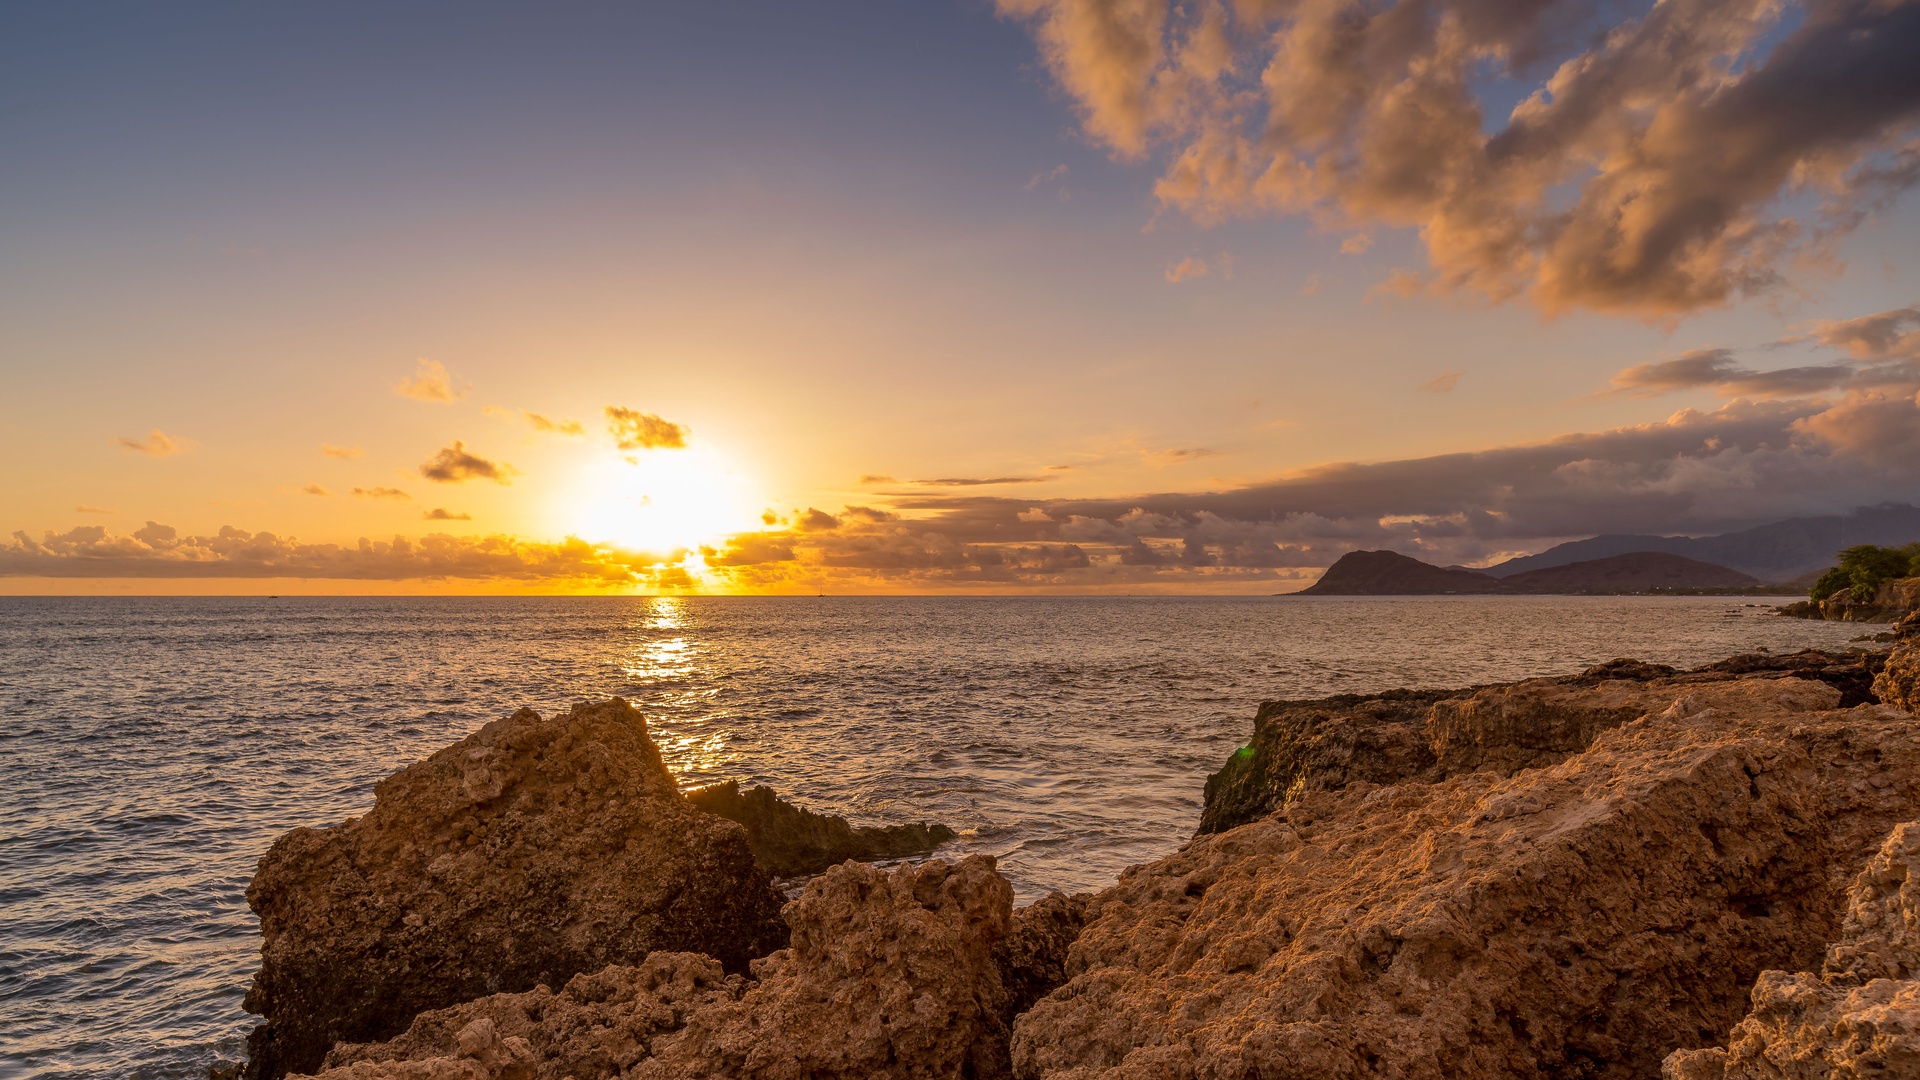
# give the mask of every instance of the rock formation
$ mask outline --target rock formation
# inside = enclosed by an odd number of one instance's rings
[[[1664,1062],[1666,1080],[1827,1080],[1831,1078],[1920,1077],[1920,821],[1898,825],[1850,889],[1843,939],[1829,947],[1821,974],[1764,971],[1752,989],[1752,1013],[1735,1027],[1727,1048],[1677,1051]]]
[[[614,968],[573,979],[559,995],[541,987],[529,993],[495,996],[420,1016],[402,1037],[380,1044],[339,1047],[328,1057],[324,1080],[576,1080],[735,1077],[772,1080],[1000,1077],[1007,1075],[1006,1005],[995,951],[1009,931],[1011,890],[988,857],[975,855],[953,865],[937,860],[888,872],[858,863],[844,863],[811,882],[786,911],[793,946],[752,963],[755,983],[729,977],[706,957],[656,953],[637,968]]]
[[[759,785],[743,792],[736,780],[689,791],[685,797],[695,807],[740,823],[747,830],[752,851],[761,866],[780,878],[815,874],[844,861],[888,859],[928,853],[958,835],[945,824],[912,823],[878,827],[850,825],[845,818],[814,813],[780,799],[771,788]]]
[[[1896,645],[1887,658],[1883,670],[1874,678],[1873,689],[1879,700],[1912,713],[1920,713],[1920,611],[1905,616],[1895,628]]]
[[[1084,927],[1089,899],[1084,895],[1070,897],[1055,891],[1034,904],[1014,911],[1012,932],[996,947],[996,961],[1007,996],[1006,1015],[1008,1022],[1066,981],[1066,962],[1071,945]]]
[[[1584,749],[1599,733],[1640,715],[1652,699],[1672,700],[1671,687],[1707,685],[1738,676],[1761,675],[1819,681],[1838,689],[1841,708],[1867,701],[1884,653],[1832,654],[1811,650],[1787,656],[1747,653],[1684,674],[1664,666],[1619,659],[1577,675],[1465,690],[1441,691],[1395,690],[1376,695],[1344,695],[1320,700],[1264,702],[1255,717],[1253,740],[1207,780],[1200,832],[1209,833],[1254,821],[1307,790],[1338,790],[1352,783],[1393,784],[1408,780],[1430,782],[1463,772],[1491,769],[1508,776],[1518,769],[1552,764]]]
[[[1807,968],[1837,929],[1840,895],[1894,823],[1920,816],[1920,731],[1905,714],[1873,704],[1838,710],[1842,692],[1818,680],[1724,676],[1572,680],[1556,694],[1527,684],[1468,695],[1443,747],[1470,748],[1450,774],[1437,753],[1396,784],[1376,779],[1406,744],[1385,729],[1419,727],[1417,695],[1386,703],[1380,717],[1326,710],[1358,752],[1342,762],[1331,743],[1296,776],[1297,787],[1266,817],[1197,838],[1178,854],[1130,871],[1088,905],[1088,923],[1068,953],[1068,981],[1016,1020],[1012,1047],[1016,1076],[1056,1080],[1252,1076],[1275,1078],[1649,1077],[1671,1049],[1713,1045],[1744,1014],[1746,989],[1763,968]],[[1553,721],[1535,729],[1517,720],[1534,714]],[[1600,719],[1639,713],[1609,728]]]
[[[247,894],[263,932],[262,963],[245,1005],[268,1020],[250,1042],[249,1076],[269,1078],[316,1067],[334,1043],[386,1039],[403,1031],[418,1013],[493,994],[564,983],[577,974],[640,961],[655,950],[702,952],[734,971],[784,943],[779,896],[754,860],[741,826],[687,806],[647,735],[644,718],[616,698],[545,720],[523,709],[379,783],[373,808],[361,818],[328,828],[295,830],[280,838],[264,858]]]

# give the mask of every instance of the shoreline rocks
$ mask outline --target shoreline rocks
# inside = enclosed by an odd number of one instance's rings
[[[287,1071],[312,1071],[335,1043],[378,1041],[401,1033],[418,1013],[493,994],[525,991],[618,964],[638,964],[656,950],[705,953],[733,972],[786,943],[780,896],[754,860],[744,828],[686,805],[637,713],[618,698],[545,719],[524,708],[380,782],[369,813],[339,826],[295,829],[272,845],[247,892],[263,933],[262,964],[244,1005],[267,1020],[251,1039],[247,1076],[271,1080]]]
[[[817,874],[848,860],[892,859],[929,853],[958,835],[945,824],[914,823],[875,827],[850,825],[844,817],[814,813],[779,798],[772,789],[761,785],[743,791],[735,780],[685,792],[686,801],[698,809],[735,821],[745,827],[757,862],[776,877],[791,878]]]

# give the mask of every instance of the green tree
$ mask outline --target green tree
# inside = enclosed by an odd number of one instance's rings
[[[1824,573],[1809,592],[1813,600],[1820,601],[1842,592],[1848,592],[1853,600],[1862,602],[1872,599],[1884,582],[1898,578],[1920,575],[1920,541],[1895,548],[1861,544],[1841,551],[1838,565]]]

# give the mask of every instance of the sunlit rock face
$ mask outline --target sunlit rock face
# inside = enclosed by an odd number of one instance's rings
[[[248,1075],[262,1077],[315,1069],[335,1042],[359,1043],[397,1036],[421,1012],[493,994],[563,984],[576,974],[642,961],[653,950],[703,952],[733,972],[785,943],[779,896],[753,858],[742,827],[686,805],[636,711],[617,698],[547,719],[523,709],[379,783],[370,813],[330,828],[293,830],[272,845],[247,893],[264,935],[261,964],[245,1006],[268,1019],[252,1040]]]
[[[1920,1077],[1920,821],[1897,826],[1848,892],[1848,907],[1841,939],[1830,946],[1820,974],[1764,971],[1752,988],[1752,1012],[1734,1028],[1727,1047],[1674,1052],[1663,1064],[1666,1080],[1829,1080],[1833,1078]]]
[[[1898,642],[1886,661],[1885,667],[1875,679],[1874,692],[1886,704],[1911,712],[1920,712],[1920,612],[1905,617],[1895,629]]]
[[[1714,1045],[1745,1012],[1747,989],[1764,968],[1809,968],[1836,934],[1844,889],[1895,823],[1920,815],[1920,732],[1905,714],[1873,704],[1839,710],[1842,690],[1809,679],[1727,678],[1680,685],[1621,680],[1565,688],[1595,706],[1638,714],[1590,736],[1577,725],[1553,723],[1539,763],[1410,778],[1388,785],[1352,777],[1338,791],[1304,784],[1272,814],[1195,840],[1178,854],[1133,870],[1092,900],[1065,967],[1069,980],[1016,1019],[1011,1052],[1017,1077],[1061,1079],[1246,1076],[1308,1080],[1389,1076],[1410,1080],[1539,1076],[1635,1079],[1655,1075],[1670,1050]],[[1454,729],[1510,748],[1513,716]]]
[[[785,913],[793,929],[792,946],[753,963],[754,982],[727,975],[705,956],[657,953],[637,967],[616,967],[574,978],[558,995],[543,987],[518,995],[498,995],[420,1016],[403,1036],[384,1043],[338,1047],[327,1059],[323,1080],[576,1080],[747,1077],[768,1080],[893,1080],[969,1077],[984,1080],[1007,1075],[1006,995],[1001,976],[1002,945],[1011,926],[1011,888],[985,855],[950,865],[938,860],[889,872],[858,863],[843,864],[815,879]]]

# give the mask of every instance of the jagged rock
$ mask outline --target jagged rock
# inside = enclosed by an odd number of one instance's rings
[[[1920,639],[1914,636],[1920,629],[1915,624],[1915,616],[1901,622],[1898,632],[1905,633],[1886,659],[1884,667],[1873,682],[1873,690],[1878,699],[1887,705],[1913,713],[1920,713]]]
[[[1274,1080],[1555,1076],[1591,1079],[1653,1076],[1669,1049],[1713,1044],[1744,1012],[1745,990],[1761,969],[1807,967],[1834,935],[1840,893],[1895,822],[1920,816],[1920,732],[1905,715],[1873,705],[1835,711],[1840,691],[1809,679],[1604,681],[1571,691],[1612,709],[1638,696],[1646,715],[1598,734],[1583,752],[1508,776],[1484,770],[1384,786],[1357,779],[1339,790],[1303,788],[1276,814],[1223,832],[1199,836],[1177,855],[1126,872],[1116,886],[1095,896],[1066,965],[1070,979],[1016,1020],[1012,1051],[1016,1076],[1057,1080],[1260,1076]]]
[[[1008,1022],[1067,980],[1065,965],[1069,949],[1086,923],[1087,895],[1069,896],[1055,891],[1032,905],[1014,911],[1012,930],[995,949],[995,958],[1007,996],[1006,1013]]]
[[[929,852],[958,835],[945,824],[913,823],[879,827],[852,826],[842,817],[813,813],[779,798],[770,787],[756,786],[743,792],[735,780],[689,791],[685,798],[699,809],[736,821],[747,829],[752,849],[760,865],[776,876],[791,877],[815,874],[844,861],[897,858]]]
[[[792,947],[754,963],[755,985],[738,1000],[696,1011],[682,1034],[662,1041],[653,1059],[634,1072],[637,1078],[741,1077],[768,1080],[1000,1077],[1008,1073],[1003,989],[994,953],[1010,927],[1012,890],[989,856],[973,855],[952,866],[938,859],[888,872],[861,863],[846,862],[814,880],[785,913],[792,928]]]
[[[651,1054],[656,1039],[684,1027],[688,1014],[702,1006],[738,999],[746,984],[740,976],[727,976],[717,961],[697,953],[655,952],[638,966],[615,965],[571,979],[558,994],[543,986],[525,993],[496,995],[419,1015],[403,1035],[384,1043],[338,1045],[327,1056],[320,1080],[398,1080],[412,1076],[458,1077],[462,1080],[580,1080],[618,1076]]]
[[[733,971],[784,943],[779,896],[754,860],[742,827],[686,805],[636,712],[616,698],[545,720],[529,709],[499,721],[379,783],[373,808],[361,818],[323,829],[297,829],[280,838],[263,859],[247,894],[263,932],[262,963],[245,1005],[268,1020],[250,1042],[249,1076],[268,1078],[317,1067],[333,1043],[390,1039],[421,1012],[500,992],[524,991],[618,963],[637,963],[654,950],[705,952]]]
[[[1641,714],[1651,697],[1671,696],[1675,687],[1703,686],[1756,675],[1820,682],[1838,689],[1841,708],[1873,700],[1873,680],[1885,654],[1864,652],[1837,655],[1811,650],[1793,655],[1746,654],[1689,672],[1630,660],[1615,660],[1573,676],[1545,678],[1498,686],[1444,691],[1393,690],[1379,695],[1346,695],[1314,701],[1264,702],[1255,718],[1253,739],[1207,780],[1199,833],[1217,832],[1259,819],[1307,790],[1338,791],[1354,782],[1387,785],[1408,781],[1430,782],[1463,772],[1487,770],[1508,776],[1516,770],[1552,764],[1584,749],[1596,735]]]
[[[815,879],[786,910],[793,946],[753,962],[754,984],[725,973],[703,955],[656,953],[637,967],[615,967],[575,978],[557,995],[546,989],[491,997],[421,1015],[402,1037],[383,1043],[335,1048],[321,1080],[611,1080],[684,1080],[697,1077],[786,1079],[988,1077],[1007,1075],[1007,1033],[996,949],[1009,931],[1012,891],[989,856],[975,855],[953,865],[938,860],[888,871],[850,861]],[[1060,916],[1053,903],[1042,920]]]
[[[1831,1078],[1920,1077],[1920,821],[1897,826],[1850,889],[1842,940],[1829,947],[1821,975],[1766,970],[1753,985],[1751,1014],[1733,1029],[1727,1048],[1677,1051],[1666,1059],[1662,1074],[1669,1080],[1827,1080]]]

